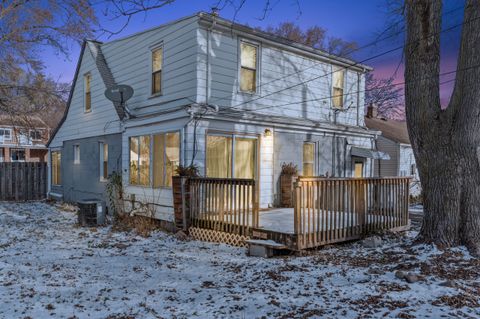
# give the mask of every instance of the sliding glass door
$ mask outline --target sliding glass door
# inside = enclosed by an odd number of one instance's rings
[[[257,138],[244,136],[230,135],[222,135],[213,134],[207,135],[206,158],[206,174],[208,177],[227,178],[240,178],[255,179],[257,172]]]

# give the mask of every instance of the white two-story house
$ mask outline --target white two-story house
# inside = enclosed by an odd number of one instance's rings
[[[257,182],[260,208],[267,208],[278,204],[280,167],[283,162],[294,162],[305,176],[325,175],[344,177],[373,175],[372,159],[380,155],[374,151],[375,139],[379,132],[366,130],[364,123],[364,100],[365,74],[372,68],[318,50],[205,13],[200,13],[107,43],[86,41],[83,46],[65,116],[49,143],[50,153],[50,194],[68,201],[102,196],[107,175],[114,170],[122,172],[125,191],[146,202],[157,205],[157,217],[168,221],[173,218],[171,177],[177,164],[196,164],[203,175],[211,177],[254,178]],[[103,91],[117,84],[130,85],[135,91],[125,108],[106,99]]]

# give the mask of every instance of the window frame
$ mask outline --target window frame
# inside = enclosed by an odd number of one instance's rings
[[[42,131],[44,130],[38,129],[30,129],[29,132],[29,139],[32,141],[41,141],[42,139],[42,134],[43,136]],[[38,132],[40,137],[41,138],[36,139],[32,138],[31,134],[33,133],[31,132]]]
[[[84,113],[91,113],[92,111],[92,96],[91,92],[92,88],[92,77],[91,72],[86,72],[83,77],[84,81],[84,88],[83,92],[84,102]],[[88,81],[88,85],[87,87],[87,83]],[[88,90],[87,92],[87,88],[88,86]],[[88,103],[88,107],[87,109],[87,105]]]
[[[238,92],[244,94],[248,94],[253,95],[260,94],[259,86],[260,72],[261,66],[260,68],[261,55],[260,57],[261,51],[261,45],[260,43],[245,39],[239,39],[238,42]],[[256,68],[252,69],[248,67],[242,67],[242,43],[256,48],[256,59],[255,64]],[[242,68],[255,71],[255,90],[253,91],[242,90],[241,81],[241,74]]]
[[[342,110],[344,109],[345,101],[345,93],[346,81],[347,71],[344,67],[333,65],[332,66],[332,75],[331,82],[332,80],[331,95],[332,93],[331,104],[332,108],[338,110]],[[342,90],[341,97],[341,105],[339,106],[334,106],[335,97],[339,94],[335,94],[335,89],[340,89]],[[342,87],[336,87],[335,84],[335,74],[338,74],[340,71],[343,75]]]
[[[80,146],[79,144],[74,144],[73,147],[73,159],[75,160],[72,162],[76,165],[80,164],[81,157]]]
[[[182,162],[182,138],[183,138],[181,130],[171,130],[167,131],[163,131],[146,134],[142,134],[134,135],[128,137],[128,151],[129,155],[128,160],[128,185],[135,187],[140,187],[156,189],[170,189],[173,187],[164,185],[159,186],[154,186],[154,169],[153,165],[154,157],[154,136],[159,135],[164,135],[177,133],[179,137],[179,164],[183,163]],[[149,185],[143,185],[139,183],[140,177],[140,169],[138,168],[137,176],[138,182],[133,184],[131,181],[131,159],[130,142],[131,138],[139,138],[143,136],[149,136],[150,140],[149,159],[150,163],[149,172]],[[165,143],[163,152],[164,160],[164,171],[163,178],[165,183],[166,169],[165,159],[166,155],[166,145]],[[139,140],[137,152],[139,159],[140,157],[140,140]]]
[[[108,181],[108,168],[109,148],[109,144],[104,142],[99,142],[99,170],[100,182],[104,182]],[[106,153],[107,157],[105,162],[105,147],[106,149]]]
[[[163,72],[165,56],[165,50],[163,42],[160,43],[155,45],[151,47],[149,52],[150,54],[150,92],[151,97],[162,96],[163,94],[163,87],[164,89],[163,82]],[[153,69],[153,56],[154,52],[159,50],[163,51],[162,52],[161,61],[160,60],[161,65],[160,70],[154,72]],[[158,73],[160,73],[160,91],[158,92],[154,92],[154,75]]]
[[[311,177],[308,175],[304,175],[304,171],[305,163],[312,164],[313,175],[311,176],[315,176],[316,172],[316,164],[317,158],[316,153],[317,155],[316,149],[317,151],[316,144],[316,143],[312,141],[304,141],[302,145],[302,176]],[[304,149],[305,145],[312,145],[313,147],[313,157],[312,162],[306,162],[305,160],[304,153]]]
[[[10,151],[10,161],[13,162],[25,162],[26,160],[26,149],[24,148],[11,148]],[[23,152],[23,160],[13,160],[13,156],[14,152]]]
[[[366,174],[365,173],[366,163],[365,159],[363,159],[360,157],[353,157],[352,160],[352,177],[355,178],[364,178]],[[356,164],[361,164],[362,166],[362,176],[359,177],[355,176],[356,168]]]
[[[259,171],[260,148],[260,144],[261,140],[259,134],[237,133],[213,131],[209,131],[207,130],[205,134],[205,157],[204,162],[205,172],[205,176],[208,177],[207,166],[208,157],[207,154],[207,150],[208,136],[220,136],[232,138],[231,149],[231,162],[232,160],[230,171],[230,178],[238,178],[235,176],[235,142],[236,138],[247,138],[252,139],[256,141],[255,155],[254,162],[255,162],[254,169],[254,180],[258,182],[260,175],[259,177],[260,169]]]
[[[11,141],[12,139],[12,129],[10,128],[0,128],[0,131],[3,131],[4,132],[3,136],[3,140],[6,141]],[[9,138],[5,138],[5,132],[9,131],[7,132],[9,132]]]
[[[62,151],[60,150],[52,150],[50,153],[50,159],[51,167],[50,165],[51,172],[50,170],[51,185],[54,186],[60,186],[62,185],[61,174]],[[59,155],[59,164],[58,162],[59,167],[59,171],[60,175],[57,175],[56,182],[54,179],[54,165],[53,163],[54,153]]]

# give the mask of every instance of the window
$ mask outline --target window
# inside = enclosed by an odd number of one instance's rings
[[[333,69],[332,83],[333,85],[332,100],[332,104],[334,108],[343,108],[343,104],[344,100],[343,96],[344,94],[344,78],[345,72],[343,68],[334,66]]]
[[[84,95],[85,93],[84,102],[84,111],[86,112],[90,112],[91,110],[91,76],[88,72],[88,74],[84,75]]]
[[[4,162],[4,149],[2,148],[0,148],[0,162]]]
[[[312,143],[304,143],[303,146],[303,176],[315,176],[314,169],[315,149],[315,145]]]
[[[0,141],[3,137],[3,140],[11,140],[11,129],[4,128],[0,128]]]
[[[12,149],[10,150],[11,160],[13,162],[24,162],[25,160],[25,149]]]
[[[157,134],[153,136],[153,187],[172,187],[172,177],[180,161],[180,134],[176,131],[175,133]]]
[[[134,137],[130,137],[130,184],[135,185],[159,187],[171,187],[171,182],[174,171],[179,164],[180,160],[180,134],[177,132],[159,134]],[[150,173],[150,163],[152,163],[152,169],[153,177],[151,182]]]
[[[230,178],[239,178],[256,179],[257,150],[257,139],[252,137],[229,135],[207,135],[206,173],[207,177]]]
[[[417,172],[416,164],[411,164],[411,168],[410,173],[411,176],[416,176],[416,170]]]
[[[100,164],[99,162],[100,168],[100,180],[105,182],[108,178],[108,144],[104,143],[100,143],[99,146]]]
[[[244,92],[256,92],[257,70],[257,55],[258,47],[254,45],[243,42],[241,42],[240,47],[241,47],[240,58],[240,90]]]
[[[79,145],[75,145],[73,146],[74,150],[74,164],[79,164],[80,162],[80,147]]]
[[[152,94],[156,94],[161,93],[161,87],[162,69],[163,49],[162,47],[156,49],[152,51]]]
[[[51,171],[52,185],[61,185],[61,152],[57,151],[52,151],[51,154]]]
[[[130,137],[130,184],[135,185],[150,186],[150,136],[140,136],[136,137]]]
[[[35,141],[41,140],[42,139],[42,135],[40,131],[38,130],[31,130],[29,131],[30,139],[30,140]]]
[[[356,178],[360,178],[364,176],[364,162],[360,160],[354,160],[354,177]]]

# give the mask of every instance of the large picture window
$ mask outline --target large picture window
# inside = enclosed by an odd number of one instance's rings
[[[161,84],[162,74],[163,46],[152,51],[152,78],[151,83],[152,81],[152,94],[156,94],[161,93]]]
[[[312,143],[304,143],[303,146],[303,176],[315,176],[314,171],[315,151],[315,145]]]
[[[257,72],[257,61],[258,47],[249,43],[241,42],[240,47],[240,90],[244,92],[256,92]]]
[[[55,185],[61,185],[61,152],[57,151],[52,151],[51,154],[51,172],[52,184]]]
[[[344,80],[345,72],[343,68],[334,66],[333,68],[332,85],[333,83],[332,98],[332,104],[334,108],[343,108],[344,96]]]
[[[257,147],[257,138],[231,135],[207,135],[206,173],[207,177],[228,178],[243,178],[256,179]]]
[[[159,187],[171,187],[172,181],[172,177],[176,168],[180,162],[180,134],[177,132],[163,133],[160,134],[131,137],[129,142],[130,154],[130,184],[135,185]],[[153,175],[151,179],[151,170]]]

